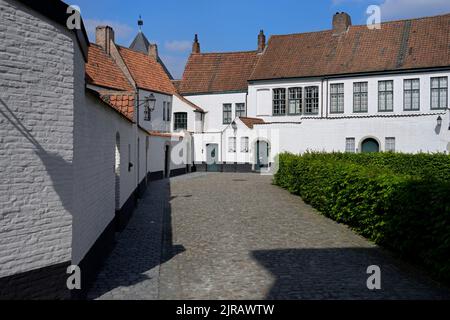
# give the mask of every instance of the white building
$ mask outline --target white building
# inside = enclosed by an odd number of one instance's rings
[[[114,44],[114,31],[109,27],[98,27],[96,43],[90,45],[83,25],[80,30],[69,30],[66,25],[68,5],[60,1],[0,0],[0,117],[0,299],[28,299],[33,298],[59,299],[83,297],[113,245],[115,233],[121,231],[132,213],[149,180],[186,173],[186,163],[172,161],[170,149],[178,147],[180,139],[190,141],[190,135],[186,132],[170,134],[170,117],[174,88],[170,77],[159,58]],[[65,282],[69,276],[66,271],[71,264],[81,268],[81,291],[69,292]]]
[[[450,75],[449,32],[450,14],[434,17],[381,23],[381,29],[370,29],[366,26],[352,26],[350,17],[345,13],[339,13],[334,16],[331,30],[299,34],[272,36],[266,47],[263,32],[258,37],[258,51],[242,53],[201,53],[196,39],[182,79],[178,85],[179,92],[205,110],[204,133],[194,135],[195,161],[202,170],[207,162],[220,164],[208,166],[211,171],[230,166],[225,163],[235,163],[233,168],[253,166],[254,171],[273,163],[275,155],[284,151],[299,153],[307,151],[343,151],[351,152],[394,151],[411,153],[424,152],[450,152],[450,124],[448,98],[448,79]],[[255,123],[250,130],[237,119],[241,116]],[[237,113],[235,109],[241,103],[245,104],[245,115]]]

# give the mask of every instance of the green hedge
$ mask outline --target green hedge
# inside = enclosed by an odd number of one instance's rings
[[[423,265],[441,280],[450,283],[450,156],[442,154],[422,154],[414,155],[387,153],[368,154],[318,153],[307,153],[301,156],[286,153],[279,155],[279,169],[274,178],[274,183],[300,196],[327,217],[348,225],[357,232],[378,244],[391,249]]]

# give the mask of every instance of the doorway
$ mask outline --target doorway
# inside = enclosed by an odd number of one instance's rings
[[[361,152],[364,153],[375,153],[380,151],[380,147],[378,141],[372,138],[368,138],[364,140],[361,145]]]
[[[256,143],[256,169],[258,170],[262,168],[268,168],[269,166],[269,159],[270,147],[268,141],[258,140]]]
[[[218,144],[208,144],[206,145],[207,159],[207,171],[210,172],[217,172],[219,171],[218,160]]]
[[[170,174],[170,161],[169,152],[170,148],[167,144],[165,147],[164,155],[165,153],[165,161],[164,176],[165,178],[169,178]]]

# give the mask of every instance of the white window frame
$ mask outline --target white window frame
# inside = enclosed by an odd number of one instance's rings
[[[348,153],[356,153],[356,139],[353,137],[347,137],[346,140],[345,152]]]
[[[249,153],[249,137],[241,137],[241,153]]]
[[[396,150],[396,138],[394,137],[386,137],[385,140],[385,152],[395,152]]]
[[[231,153],[236,153],[236,137],[229,137],[228,140],[228,152]]]

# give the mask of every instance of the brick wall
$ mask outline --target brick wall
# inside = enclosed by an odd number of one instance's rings
[[[72,205],[73,127],[74,85],[74,51],[77,50],[75,37],[67,30],[12,0],[0,0],[0,192],[0,278],[14,274],[70,261],[71,257],[72,223],[71,209]]]
[[[102,103],[93,95],[87,93],[84,103],[75,106],[74,153],[74,174],[76,178],[74,182],[73,229],[73,249],[72,260],[75,265],[81,261],[97,239],[114,217],[115,211],[115,154],[116,132],[120,133],[120,190],[121,194],[120,205],[122,206],[137,186],[134,167],[128,172],[128,144],[132,144],[132,162],[134,162],[134,151],[133,138],[135,129],[132,124],[119,115],[111,108]]]

